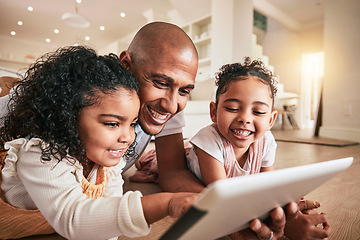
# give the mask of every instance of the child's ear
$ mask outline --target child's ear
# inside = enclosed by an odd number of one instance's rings
[[[275,122],[278,114],[279,113],[275,110],[273,110],[271,114],[271,116],[269,122],[269,130],[271,129]]]
[[[210,104],[210,115],[211,119],[215,124],[217,121],[217,107],[215,102],[213,101],[211,101]]]

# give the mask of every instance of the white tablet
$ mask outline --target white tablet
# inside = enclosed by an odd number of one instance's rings
[[[284,206],[290,202],[296,201],[307,194],[311,191],[330,179],[340,172],[348,168],[353,163],[353,157],[334,160],[274,171],[220,180],[210,185],[202,193],[189,210],[170,227],[160,239],[165,240],[179,239],[188,240],[207,240],[216,239],[237,231],[248,227],[248,222],[255,218],[265,219],[268,215],[269,211],[279,206]]]

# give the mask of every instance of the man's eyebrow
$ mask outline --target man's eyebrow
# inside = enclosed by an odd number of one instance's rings
[[[151,74],[150,77],[155,78],[161,78],[167,81],[172,83],[174,82],[173,78],[170,77],[164,74],[159,74],[153,73],[155,74]]]
[[[154,73],[155,74],[151,74],[150,77],[155,78],[160,78],[165,80],[170,83],[174,83],[174,79],[166,75],[162,74],[158,74]],[[188,85],[183,88],[191,89],[194,89],[195,87],[195,85],[191,84]]]

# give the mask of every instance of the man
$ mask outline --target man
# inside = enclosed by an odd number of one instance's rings
[[[194,87],[198,64],[198,57],[196,49],[190,38],[178,27],[172,24],[160,22],[155,22],[146,25],[138,31],[128,49],[120,54],[120,59],[123,65],[134,74],[138,81],[140,90],[139,94],[141,103],[139,118],[140,125],[135,128],[137,136],[132,148],[128,153],[126,157],[128,163],[125,170],[131,166],[143,152],[152,135],[156,135],[155,142],[158,163],[160,187],[165,191],[183,191],[200,192],[205,188],[200,182],[187,168],[184,156],[185,156],[182,133],[184,121],[181,111],[185,108],[189,94]],[[285,223],[285,215],[280,207],[271,212],[272,219],[269,224],[270,229],[258,220],[254,220],[249,227],[263,238],[270,236],[272,231],[276,237],[282,236]],[[288,206],[288,212],[297,213],[297,207],[294,203]],[[245,234],[249,237],[254,234],[248,229]]]

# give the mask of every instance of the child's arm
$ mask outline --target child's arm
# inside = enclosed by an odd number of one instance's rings
[[[141,199],[144,213],[146,221],[150,224],[155,222],[167,216],[170,216],[176,218],[181,216],[192,204],[194,200],[198,197],[199,193],[169,193],[163,192],[161,193],[152,194],[141,197]]]
[[[207,185],[213,182],[218,180],[227,178],[224,166],[221,162],[216,159],[201,149],[199,148],[196,149],[202,178],[204,184]]]
[[[273,164],[272,166],[266,167],[261,167],[260,172],[274,171],[275,170]]]

